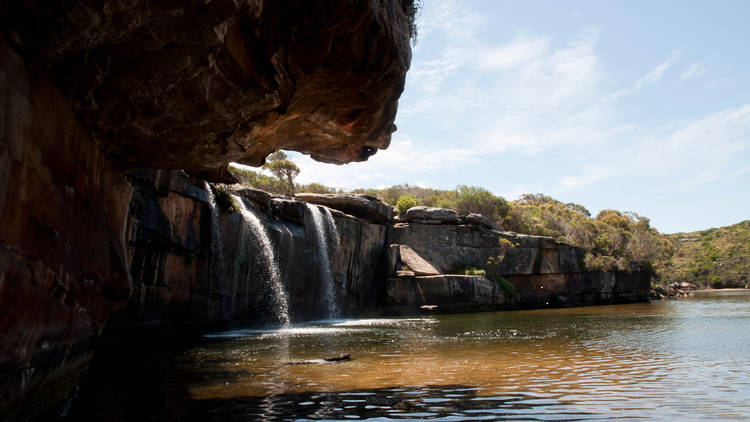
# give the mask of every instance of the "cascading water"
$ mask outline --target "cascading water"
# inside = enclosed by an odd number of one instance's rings
[[[327,222],[324,222],[323,214],[316,205],[306,204],[314,222],[316,241],[318,245],[318,255],[320,262],[320,269],[323,287],[323,294],[325,303],[329,318],[335,318],[339,316],[338,305],[335,297],[333,276],[332,278],[331,263],[329,256],[328,243],[326,235],[326,226],[332,225],[335,231],[335,224],[330,214],[327,214]]]
[[[223,238],[221,228],[219,211],[217,207],[215,196],[208,182],[204,182],[206,192],[208,196],[211,213],[211,248],[212,252],[211,275],[209,279],[207,300],[208,304],[207,306],[209,320],[211,320],[213,309],[211,308],[212,298],[212,279],[224,278],[225,272],[225,266]]]
[[[324,209],[327,218],[326,220],[329,228],[329,232],[333,238],[333,248],[334,254],[339,252],[340,246],[340,239],[338,231],[330,209],[326,207]]]
[[[284,325],[288,325],[290,321],[289,317],[288,302],[287,296],[282,283],[277,261],[275,257],[273,246],[264,227],[256,215],[247,209],[242,199],[236,195],[231,195],[235,202],[239,207],[243,218],[250,229],[255,235],[261,247],[261,256],[269,272],[268,284],[273,294],[274,310],[275,318]]]

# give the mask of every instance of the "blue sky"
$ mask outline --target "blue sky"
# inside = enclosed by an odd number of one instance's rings
[[[367,162],[340,166],[318,163],[298,153],[290,155],[302,170],[298,180],[303,183],[315,181],[339,188],[382,187],[403,183],[448,189],[461,185],[482,186],[512,201],[523,193],[545,193],[565,202],[581,203],[594,213],[604,208],[634,211],[651,219],[653,226],[666,233],[729,225],[750,217],[750,2],[746,1],[542,1],[476,1],[424,0],[416,46],[396,122],[398,127],[388,150],[379,152]]]

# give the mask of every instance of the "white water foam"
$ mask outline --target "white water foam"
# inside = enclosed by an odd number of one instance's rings
[[[332,225],[335,231],[335,225],[329,211],[325,222],[323,215],[318,206],[311,204],[306,204],[314,223],[316,241],[318,245],[318,257],[320,262],[319,266],[322,280],[323,296],[329,318],[336,318],[339,312],[334,290],[334,282],[331,269],[331,261],[329,257],[329,249],[326,233],[326,228]]]
[[[254,233],[261,247],[261,256],[269,272],[269,276],[267,281],[273,294],[275,318],[284,325],[288,325],[290,321],[289,317],[288,298],[283,286],[279,269],[275,256],[273,246],[267,233],[263,225],[257,216],[246,207],[242,199],[236,195],[231,195],[235,202],[239,207],[243,218],[252,232]]]

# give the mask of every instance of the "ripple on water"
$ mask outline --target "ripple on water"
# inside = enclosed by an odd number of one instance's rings
[[[725,301],[703,300],[570,309],[441,316],[426,318],[344,320],[214,333],[180,357],[181,389],[186,387],[198,413],[205,412],[223,419],[318,419],[335,420],[400,419],[477,420],[490,419],[577,420],[618,418],[672,420],[716,418],[734,420],[750,416],[750,369],[747,358],[750,342],[750,301],[734,299]],[[353,361],[318,365],[284,365],[284,361],[304,361],[350,353]]]

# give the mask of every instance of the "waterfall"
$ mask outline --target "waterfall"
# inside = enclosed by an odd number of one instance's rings
[[[340,248],[340,240],[339,233],[334,220],[331,212],[329,208],[325,207],[324,209],[327,219],[326,219],[329,230],[329,232],[332,236],[334,241],[333,248],[334,254],[338,253]]]
[[[261,246],[261,257],[269,272],[268,282],[273,295],[274,306],[273,306],[275,317],[278,321],[286,325],[290,322],[289,318],[288,301],[286,293],[283,287],[277,261],[275,257],[273,246],[267,233],[263,225],[257,216],[246,207],[242,199],[236,195],[232,195],[232,197],[239,208],[243,218],[250,229],[253,232]]]
[[[335,297],[334,288],[334,283],[331,268],[331,261],[329,258],[328,244],[326,236],[326,226],[331,226],[335,229],[335,225],[329,211],[326,215],[326,221],[325,223],[323,215],[317,206],[310,204],[306,204],[311,214],[315,228],[315,235],[318,248],[318,256],[320,263],[320,272],[322,280],[323,295],[329,318],[334,318],[338,317],[338,305]]]
[[[211,213],[211,249],[212,253],[211,268],[211,274],[208,280],[207,305],[208,317],[211,321],[213,317],[212,314],[213,310],[211,306],[212,296],[212,280],[224,277],[225,273],[224,245],[220,222],[220,217],[216,202],[215,196],[208,182],[204,182],[205,188],[208,196]]]

